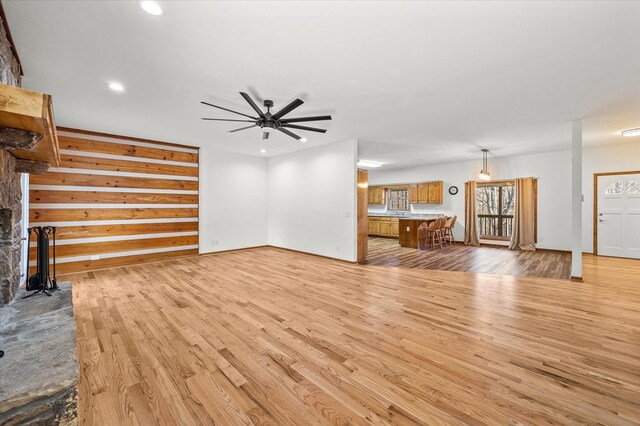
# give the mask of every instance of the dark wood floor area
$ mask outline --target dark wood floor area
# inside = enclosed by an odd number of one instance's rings
[[[510,250],[505,247],[491,246],[474,247],[457,244],[441,249],[418,250],[418,249],[401,247],[396,239],[391,238],[369,237],[367,263],[373,265],[440,270],[537,277],[566,279],[570,278],[571,266],[571,253],[565,252],[540,250],[535,252]]]
[[[79,386],[79,423],[83,425],[195,424],[343,425],[360,424],[483,425],[577,424],[630,425],[640,421],[640,262],[588,257],[585,261],[585,282],[351,264],[273,248],[262,248],[187,258],[66,276],[73,284],[81,376]]]

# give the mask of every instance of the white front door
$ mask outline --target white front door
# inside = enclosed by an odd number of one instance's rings
[[[597,246],[599,256],[600,255],[640,259],[640,173],[634,174],[598,176]]]

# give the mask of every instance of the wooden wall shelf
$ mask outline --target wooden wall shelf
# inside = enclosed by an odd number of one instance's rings
[[[9,149],[14,157],[32,162],[45,163],[52,167],[58,167],[60,159],[58,143],[53,114],[51,96],[46,94],[27,90],[19,87],[0,84],[0,134],[4,134],[0,148]],[[23,136],[28,135],[28,132],[34,132],[41,135],[41,139],[36,137],[37,143],[25,141],[13,145],[6,135],[13,135],[24,131]]]

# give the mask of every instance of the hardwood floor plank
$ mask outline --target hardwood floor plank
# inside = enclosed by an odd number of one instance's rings
[[[571,256],[569,252],[551,251],[515,251],[509,250],[505,247],[493,246],[486,246],[474,247],[457,244],[440,249],[419,250],[414,248],[401,247],[396,238],[368,237],[368,252],[366,264],[386,266],[440,270],[486,273],[501,275],[510,275],[568,279],[570,275],[571,264]]]
[[[584,284],[555,279],[425,269],[419,267],[395,267],[351,264],[268,247],[241,251],[190,257],[64,276],[72,280],[81,372],[78,410],[80,424],[270,424],[274,425],[383,424],[599,424],[632,425],[640,420],[640,261],[585,256]],[[517,256],[507,262],[509,271],[549,271],[547,252],[539,259]]]

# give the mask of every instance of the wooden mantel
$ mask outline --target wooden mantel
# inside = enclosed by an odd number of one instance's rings
[[[53,114],[51,96],[46,94],[27,90],[19,87],[0,84],[0,149],[8,149],[10,153],[24,164],[30,164],[36,169],[39,165],[40,169],[59,166],[60,157],[57,137]]]

